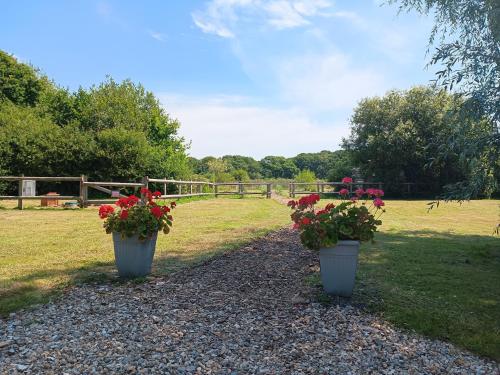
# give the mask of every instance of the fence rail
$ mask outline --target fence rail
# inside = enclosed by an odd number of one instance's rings
[[[324,182],[319,181],[315,182],[308,183],[300,182],[289,182],[289,196],[293,198],[297,195],[315,194],[330,194],[337,195],[340,193],[334,190],[336,186],[346,186],[342,182]],[[369,186],[376,187],[382,190],[383,184],[379,182],[375,183],[363,182],[356,182],[347,186],[347,187],[351,194],[355,188]],[[297,190],[297,187],[311,187],[311,189]]]
[[[246,195],[262,195],[268,198],[271,198],[271,183],[257,183],[253,182],[247,183],[234,182],[222,183],[215,183],[204,181],[189,181],[169,179],[160,179],[145,177],[139,182],[89,181],[85,175],[78,177],[45,177],[35,176],[33,177],[21,175],[22,176],[0,176],[0,181],[18,182],[18,195],[8,195],[0,196],[0,200],[18,200],[18,209],[23,209],[23,201],[28,200],[77,200],[80,207],[85,207],[92,204],[96,205],[101,204],[114,203],[118,197],[126,196],[119,191],[124,188],[132,188],[136,189],[144,187],[150,187],[150,184],[158,184],[163,185],[163,191],[160,198],[177,198],[201,196],[213,196],[238,195],[242,197]],[[79,182],[79,195],[23,195],[23,181],[30,181],[56,182]],[[89,189],[93,189],[110,195],[110,198],[98,199],[89,199]],[[238,187],[234,190],[225,190],[221,191],[219,187]],[[248,190],[259,186],[264,188],[259,191],[254,191]]]

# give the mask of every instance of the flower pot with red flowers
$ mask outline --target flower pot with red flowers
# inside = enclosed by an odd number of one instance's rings
[[[102,205],[99,210],[99,216],[104,220],[104,227],[107,233],[111,233],[113,237],[115,261],[119,276],[125,278],[141,277],[150,273],[156,245],[157,236],[159,231],[168,234],[172,225],[173,218],[170,213],[175,206],[175,201],[168,205],[161,205],[155,201],[161,196],[161,192],[152,192],[144,187],[141,191],[142,199],[132,195],[120,199],[115,204],[118,208],[108,205]]]
[[[372,241],[377,228],[381,223],[380,216],[384,211],[384,203],[381,198],[384,194],[382,190],[376,189],[357,189],[351,197],[349,186],[353,179],[347,178],[342,180],[346,186],[339,191],[341,201],[338,205],[328,204],[322,209],[317,210],[315,206],[321,197],[317,194],[302,197],[298,201],[292,200],[287,204],[294,210],[291,216],[295,228],[299,230],[301,240],[304,246],[310,249],[319,251],[321,278],[324,290],[329,294],[346,297],[350,297],[354,289],[360,242]]]

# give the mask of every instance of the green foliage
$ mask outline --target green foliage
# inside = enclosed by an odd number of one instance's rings
[[[0,106],[0,158],[2,167],[8,174],[45,175],[77,175],[94,167],[93,163],[96,146],[94,139],[88,134],[80,132],[77,128],[69,126],[64,129],[54,124],[47,118],[39,116],[34,108],[26,107],[19,107],[7,102]]]
[[[286,158],[281,156],[267,156],[260,161],[262,171],[262,175],[267,178],[293,178],[299,171],[299,170],[292,160]]]
[[[228,168],[227,164],[223,159],[219,158],[219,159],[214,158],[207,161],[207,171],[210,176],[211,176],[211,180],[214,182],[227,182],[226,180],[228,176],[227,172]]]
[[[303,170],[302,170],[295,176],[294,180],[297,182],[304,183],[312,183],[316,182],[316,175],[311,171],[307,169]]]
[[[240,182],[248,182],[250,179],[249,175],[247,171],[243,169],[237,169],[232,172],[233,179]]]
[[[35,70],[28,65],[19,63],[16,58],[0,50],[0,102],[8,100],[17,105],[30,106],[36,105],[40,94],[44,87],[44,83]]]
[[[437,90],[426,87],[416,87],[406,91],[391,91],[383,97],[376,97],[362,100],[353,113],[350,138],[344,140],[344,147],[349,150],[355,164],[360,167],[363,175],[375,181],[384,183],[384,188],[390,192],[399,191],[401,187],[400,183],[417,183],[426,188],[429,193],[440,194],[444,185],[455,183],[464,179],[468,173],[459,162],[459,152],[448,152],[445,157],[436,158],[436,155],[443,154],[441,149],[453,134],[456,121],[462,114],[463,101],[460,96],[447,94],[444,90]],[[466,133],[470,135],[473,130],[485,136],[485,127],[477,125],[485,120],[470,116],[466,120],[472,125]]]
[[[436,73],[436,84],[450,90],[454,88],[464,95],[464,116],[456,117],[454,131],[441,149],[440,157],[453,152],[458,154],[461,160],[467,162],[460,164],[469,171],[464,179],[447,187],[444,199],[453,199],[462,200],[491,192],[497,189],[500,178],[500,169],[498,161],[500,157],[500,84],[500,3],[496,0],[473,1],[467,0],[390,0],[389,3],[401,3],[401,10],[415,10],[424,14],[434,13],[434,27],[429,39],[429,47],[436,47],[429,64],[439,66],[440,70]],[[491,122],[490,131],[479,137],[470,137],[467,118],[472,113],[481,115]]]
[[[184,140],[176,135],[180,124],[175,120],[171,119],[151,92],[146,91],[142,85],[126,80],[119,84],[109,77],[102,83],[87,90],[81,88],[75,93],[59,88],[28,65],[17,62],[14,58],[0,50],[0,174],[11,174],[67,176],[85,174],[90,177],[104,180],[117,179],[134,179],[146,175],[162,177],[187,177],[191,174]]]
[[[303,170],[302,170],[295,176],[294,181],[301,183],[311,183],[311,185],[305,185],[303,186],[304,190],[310,191],[314,191],[315,187],[314,183],[317,181],[316,175],[311,171],[307,169]]]
[[[229,170],[245,170],[248,174],[249,178],[253,179],[257,179],[261,177],[261,167],[260,163],[251,157],[242,156],[238,155],[226,155],[221,158],[226,162]]]
[[[318,153],[303,153],[299,154],[292,159],[295,165],[301,170],[307,169],[313,171],[318,178],[323,179],[329,179],[329,181],[340,181],[343,176],[352,174],[352,163],[347,152],[345,150],[329,151],[324,150]],[[333,180],[330,176],[335,177]]]

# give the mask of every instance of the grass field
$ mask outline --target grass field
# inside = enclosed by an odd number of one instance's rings
[[[387,201],[387,212],[383,218],[384,223],[375,243],[362,245],[358,277],[353,302],[363,304],[398,325],[434,337],[445,339],[478,353],[500,360],[500,237],[491,235],[500,217],[500,200],[485,200],[459,204],[445,204],[427,213],[426,201]],[[4,314],[30,304],[44,301],[51,295],[71,283],[105,278],[114,275],[112,241],[109,235],[104,234],[96,208],[81,210],[0,210],[0,313]],[[159,237],[154,272],[158,274],[169,272],[204,260],[215,254],[235,247],[270,230],[289,224],[289,209],[271,200],[246,198],[242,199],[210,199],[181,204],[175,212],[174,231],[169,235]]]
[[[491,235],[500,218],[500,200],[484,200],[458,204],[443,204],[427,213],[425,201],[387,201],[387,213],[382,216],[383,224],[374,244],[363,244],[353,303],[359,303],[379,312],[387,319],[398,325],[429,336],[448,340],[477,353],[500,360],[500,237]]]
[[[82,210],[40,209],[16,210],[8,209],[0,210],[0,314],[4,315],[10,312],[34,303],[43,302],[50,296],[72,283],[106,278],[114,274],[114,256],[111,236],[105,234],[95,207]],[[240,245],[288,223],[287,209],[273,200],[249,198],[245,199],[209,199],[180,204],[174,212],[174,226],[170,235],[159,235],[153,273],[161,274],[203,261],[216,254]]]

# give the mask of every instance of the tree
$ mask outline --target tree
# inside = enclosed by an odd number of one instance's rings
[[[330,182],[340,182],[344,176],[353,176],[354,163],[351,156],[349,152],[345,150],[340,150],[335,152],[329,164],[329,170],[327,174],[327,180]]]
[[[295,165],[301,170],[308,169],[314,172],[317,177],[324,179],[328,178],[331,170],[340,168],[339,163],[346,163],[347,159],[347,152],[343,150],[331,151],[324,150],[318,153],[303,153],[299,154],[292,159]],[[352,168],[350,163],[348,167]]]
[[[295,177],[294,180],[299,183],[311,183],[311,185],[305,185],[305,190],[314,190],[314,184],[317,180],[315,173],[310,170],[306,169],[303,169],[305,170],[301,170]]]
[[[290,179],[294,177],[299,171],[299,170],[295,165],[292,160],[286,158],[281,156],[267,156],[261,160],[260,163],[263,176],[267,178],[286,178]]]
[[[483,192],[497,190],[500,177],[500,129],[500,1],[493,0],[390,0],[389,3],[401,3],[401,10],[415,10],[424,14],[434,13],[435,24],[429,39],[429,47],[437,46],[428,64],[442,66],[436,77],[436,83],[449,90],[456,89],[465,97],[462,116],[456,118],[455,131],[448,139],[439,156],[442,157],[450,153],[458,153],[463,167],[472,172],[467,174],[467,178],[459,184],[449,185],[445,199],[467,199]],[[467,119],[471,113],[486,117],[491,122],[489,134],[479,137],[466,138],[468,123]]]
[[[176,119],[171,119],[151,92],[146,91],[143,86],[126,80],[118,84],[111,78],[89,90],[80,89],[74,93],[55,85],[31,66],[22,63],[0,50],[0,174],[77,175],[84,173],[92,177],[107,179],[119,178],[134,179],[146,175],[162,177],[188,177],[191,173],[186,153],[185,140],[177,135],[179,124]]]
[[[241,182],[248,182],[250,179],[249,175],[246,170],[242,169],[235,169],[237,170],[233,170],[232,173],[231,173],[234,179],[235,180]]]
[[[215,182],[226,182],[228,176],[227,173],[228,167],[226,163],[223,159],[219,158],[215,158],[213,159],[208,161],[207,165],[208,167],[208,172],[211,176],[212,181]]]
[[[261,167],[258,161],[257,161],[251,157],[242,156],[238,155],[226,155],[222,157],[222,158],[227,164],[230,171],[239,170],[244,170],[248,173],[249,177],[253,179],[257,179],[261,177]]]
[[[383,183],[388,191],[397,192],[400,188],[400,184],[407,182],[420,184],[426,187],[428,193],[440,193],[442,186],[460,181],[466,177],[465,172],[460,166],[458,154],[449,152],[445,157],[431,161],[439,152],[442,145],[454,131],[454,125],[461,112],[463,101],[459,95],[451,95],[442,90],[433,89],[428,87],[416,87],[406,91],[391,91],[383,97],[375,97],[362,100],[354,112],[351,123],[351,136],[344,140],[343,146],[351,153],[355,165],[360,167],[362,173],[366,178]],[[471,116],[468,120],[479,134],[485,134],[484,121]]]
[[[0,102],[8,100],[17,105],[30,106],[35,106],[40,95],[47,83],[39,76],[37,71],[31,67],[25,64],[19,63],[16,58],[0,50]]]

